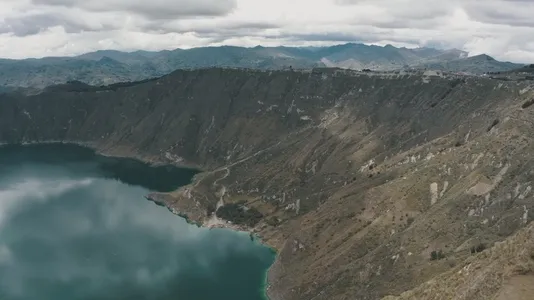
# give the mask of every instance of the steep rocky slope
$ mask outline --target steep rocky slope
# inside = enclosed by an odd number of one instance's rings
[[[473,256],[467,259],[459,265],[414,289],[403,293],[398,297],[388,297],[383,300],[393,300],[426,299],[430,300],[447,299],[469,300],[474,299],[517,300],[525,300],[532,299],[534,292],[534,238],[534,224],[531,224],[503,242],[497,243],[493,248]]]
[[[174,163],[203,169],[192,184],[172,193],[150,195],[153,199],[199,223],[216,226],[221,221],[209,213],[210,207],[238,202],[258,210],[264,216],[253,228],[268,243],[279,250],[279,256],[269,275],[271,299],[376,299],[405,292],[402,299],[452,299],[429,291],[444,291],[449,281],[454,288],[468,281],[473,287],[494,275],[490,270],[507,270],[484,295],[475,293],[482,285],[466,291],[462,299],[487,299],[505,292],[507,280],[532,271],[532,257],[526,252],[518,259],[526,261],[522,270],[515,268],[511,257],[523,247],[492,246],[516,234],[506,242],[514,246],[532,231],[522,229],[532,220],[533,196],[532,125],[534,90],[530,82],[504,82],[481,78],[448,78],[417,75],[376,75],[330,69],[316,69],[308,72],[207,69],[192,71],[177,71],[161,78],[140,83],[97,88],[77,83],[50,88],[37,95],[5,94],[0,96],[0,141],[5,143],[63,141],[86,144],[108,155],[130,156],[157,163]],[[459,279],[457,271],[474,260],[478,269]],[[477,254],[470,251],[482,244],[489,249]],[[503,254],[502,260],[490,259]]]

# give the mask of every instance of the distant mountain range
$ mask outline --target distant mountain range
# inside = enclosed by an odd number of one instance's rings
[[[390,45],[380,46],[350,43],[327,47],[261,47],[247,48],[230,46],[167,50],[156,52],[143,51],[125,52],[110,50],[97,51],[74,57],[52,57],[18,60],[0,59],[0,86],[9,87],[28,87],[39,88],[69,81],[79,81],[94,85],[103,85],[126,81],[135,81],[164,75],[178,69],[217,67],[226,67],[268,69],[292,68],[297,69],[308,69],[316,67],[334,67],[355,69],[394,70],[406,68],[423,68],[457,72],[479,73],[511,70],[523,67],[524,65],[498,61],[486,55],[469,57],[467,52],[454,49],[450,50],[441,50],[430,48],[419,48],[415,49],[399,48]]]

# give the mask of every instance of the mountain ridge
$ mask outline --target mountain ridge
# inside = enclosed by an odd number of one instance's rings
[[[101,50],[72,57],[47,57],[39,59],[8,60],[0,59],[0,86],[42,88],[46,86],[76,80],[95,85],[103,85],[126,81],[133,81],[162,76],[178,69],[188,69],[218,67],[262,69],[274,70],[287,68],[300,69],[311,69],[317,67],[333,67],[353,69],[392,70],[400,70],[406,68],[434,68],[438,70],[454,72],[468,72],[480,74],[485,72],[506,71],[519,68],[523,65],[491,60],[473,62],[466,52],[455,49],[443,50],[428,48],[397,48],[391,45],[381,46],[351,43],[326,47],[248,47],[228,46],[167,50],[157,52],[143,51],[122,52],[115,50]]]

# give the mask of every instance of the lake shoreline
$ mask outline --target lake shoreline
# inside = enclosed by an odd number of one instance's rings
[[[223,229],[230,230],[238,232],[247,233],[251,237],[251,241],[257,240],[263,246],[271,250],[275,256],[275,259],[269,268],[265,270],[264,277],[264,283],[262,287],[263,292],[265,300],[279,300],[269,296],[269,292],[271,285],[269,282],[270,273],[272,269],[277,261],[279,255],[279,251],[274,247],[263,242],[261,236],[251,228],[246,227],[228,223],[220,223],[216,225],[210,225],[206,226],[203,221],[195,221],[190,219],[185,213],[177,211],[173,208],[169,206],[163,201],[157,199],[157,198],[150,195],[144,195],[145,199],[152,202],[156,205],[164,207],[168,209],[172,213],[184,219],[188,224],[196,226],[200,228],[206,228],[210,230],[215,229]]]
[[[94,142],[74,141],[51,140],[49,141],[28,141],[17,143],[0,143],[0,147],[9,146],[54,145],[52,144],[63,145],[72,145],[92,150],[97,155],[113,158],[122,158],[133,159],[146,164],[152,167],[166,165],[184,169],[194,170],[199,172],[197,175],[208,171],[194,164],[172,160],[167,158],[168,161],[162,161],[160,157],[148,156],[144,156],[134,151],[129,151],[122,153],[118,151],[107,149]],[[168,205],[163,201],[157,199],[150,195],[143,195],[146,200],[150,201],[159,206],[166,207],[172,213],[184,219],[188,224],[196,226],[200,228],[217,229],[226,229],[238,232],[246,233],[250,235],[252,240],[257,239],[261,245],[271,250],[275,255],[275,259],[265,272],[265,281],[262,287],[265,300],[281,300],[268,295],[272,287],[269,278],[273,276],[273,268],[278,263],[279,255],[279,250],[273,246],[266,243],[258,233],[254,231],[254,228],[232,224],[227,222],[220,222],[216,224],[209,225],[205,225],[202,220],[193,220],[187,216],[189,212],[179,211]],[[190,185],[195,182],[195,174],[189,184]],[[158,193],[161,194],[169,194],[167,193]]]

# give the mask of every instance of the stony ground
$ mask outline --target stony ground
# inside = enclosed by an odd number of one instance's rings
[[[172,193],[153,195],[175,211],[198,223],[215,222],[207,213],[209,206],[240,201],[261,211],[265,218],[250,230],[261,235],[265,242],[279,250],[279,256],[269,275],[271,299],[380,299],[389,295],[391,299],[509,299],[522,299],[532,281],[532,210],[534,206],[533,179],[533,114],[534,84],[527,82],[500,81],[475,77],[463,78],[442,77],[429,74],[393,74],[369,75],[330,69],[322,69],[306,72],[208,69],[193,71],[179,71],[154,81],[113,88],[58,87],[33,96],[10,94],[0,96],[0,142],[70,141],[84,143],[110,155],[130,156],[149,161],[198,167],[203,170],[190,185]]]

